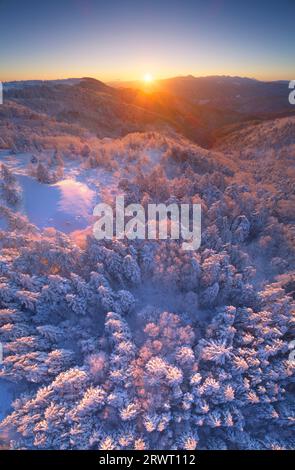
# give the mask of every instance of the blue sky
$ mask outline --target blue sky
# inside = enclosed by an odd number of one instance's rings
[[[59,78],[79,76],[90,76],[103,80],[128,80],[139,79],[148,71],[156,78],[190,74],[197,75],[223,74],[248,76],[264,79],[295,79],[294,49],[295,45],[295,0],[267,1],[262,0],[243,2],[228,0],[187,1],[161,0],[138,1],[52,0],[47,2],[31,0],[22,1],[0,0],[0,80],[39,78]]]

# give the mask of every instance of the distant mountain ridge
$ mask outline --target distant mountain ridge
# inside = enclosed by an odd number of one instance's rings
[[[295,114],[295,109],[288,102],[289,89],[287,81],[271,82],[263,82],[249,78],[216,76],[206,77],[186,76],[156,81],[147,91],[136,85],[140,82],[135,82],[132,87],[115,87],[90,77],[53,80],[35,80],[4,83],[4,105],[0,110],[0,115],[10,114],[9,105],[22,105],[22,111],[26,108],[28,113],[37,113],[59,122],[78,126],[93,133],[99,137],[117,137],[136,131],[169,129],[178,133],[201,145],[208,147],[216,140],[217,136],[226,134],[238,125],[255,120],[261,121]]]
[[[165,91],[196,104],[210,105],[220,107],[222,106],[243,113],[281,112],[292,108],[288,101],[288,80],[272,81],[261,81],[252,78],[233,76],[219,76],[197,77],[190,75],[158,80],[150,87],[154,92]],[[119,86],[127,86],[145,88],[141,81],[124,83]]]

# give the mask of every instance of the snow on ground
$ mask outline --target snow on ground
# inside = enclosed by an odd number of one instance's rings
[[[9,167],[16,176],[22,192],[22,200],[20,211],[27,216],[30,222],[40,228],[53,227],[60,231],[67,233],[83,230],[91,225],[93,210],[97,202],[103,199],[112,200],[117,191],[118,176],[101,168],[89,169],[81,169],[78,162],[66,162],[65,169],[65,178],[54,184],[43,184],[27,174],[32,155],[29,153],[23,153],[15,155],[10,154],[6,151],[0,151],[0,161]],[[0,217],[0,229],[6,229],[7,225],[4,219]]]
[[[0,163],[3,163],[10,169],[15,173],[21,173],[25,174],[32,157],[32,153],[25,153],[11,154],[9,151],[5,150],[4,151],[0,151]]]
[[[28,174],[31,165],[32,153],[26,153],[12,154],[6,150],[0,152],[0,163],[3,162],[16,176],[22,192],[22,201],[19,210],[25,215],[31,223],[41,229],[52,227],[65,233],[80,232],[90,228],[92,221],[92,215],[95,205],[102,200],[107,203],[112,204],[116,195],[123,192],[118,190],[118,183],[123,174],[128,177],[132,172],[132,168],[130,164],[118,171],[110,171],[100,167],[88,169],[83,168],[80,161],[64,160],[64,179],[54,184],[47,184],[41,183]],[[161,161],[162,152],[157,149],[144,149],[143,153],[145,158],[142,163],[143,172],[148,173]],[[0,219],[0,229],[6,229],[6,221]],[[44,152],[44,158],[50,157],[49,153]]]
[[[22,189],[22,193],[23,201],[22,206],[23,212],[33,224],[40,228],[53,227],[68,234],[74,230],[86,228],[89,224],[95,203],[95,192],[89,188],[86,184],[70,179],[66,179],[52,185],[48,185],[40,183],[31,177],[24,175],[18,175],[18,181]]]

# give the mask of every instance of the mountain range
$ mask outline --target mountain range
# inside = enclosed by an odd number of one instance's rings
[[[217,76],[201,77],[185,76],[156,81],[148,87],[140,82],[119,82],[107,84],[92,78],[77,78],[64,80],[13,82],[4,83],[4,106],[1,106],[0,113],[1,121],[10,116],[11,107],[15,108],[14,113],[39,121],[50,120],[60,123],[82,127],[99,137],[121,137],[131,132],[163,129],[182,134],[194,142],[206,147],[213,145],[217,140],[247,123],[254,123],[295,114],[295,110],[288,100],[289,90],[287,81],[264,82],[248,78]]]

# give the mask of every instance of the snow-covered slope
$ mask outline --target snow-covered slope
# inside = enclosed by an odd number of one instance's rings
[[[7,446],[17,449],[263,449],[294,448],[294,361],[289,360],[289,345],[294,336],[294,277],[295,261],[294,220],[289,202],[295,193],[291,173],[293,166],[293,121],[277,121],[246,129],[222,142],[216,149],[206,150],[180,136],[166,132],[131,133],[121,138],[99,138],[93,134],[78,133],[70,126],[47,127],[37,116],[35,133],[18,134],[19,142],[11,132],[14,153],[2,152],[0,159],[7,164],[1,169],[0,240],[0,340],[4,346],[4,359],[0,374],[4,418],[0,426]],[[127,202],[141,203],[145,208],[149,202],[200,203],[202,207],[202,243],[199,251],[184,252],[178,240],[96,240],[91,233],[91,221],[88,217],[97,199],[111,203],[117,193],[124,193]],[[31,152],[24,154],[16,152],[19,146],[28,148]],[[260,142],[262,137],[271,139],[270,148]],[[11,127],[16,126],[15,119],[6,116]],[[82,237],[76,234],[89,224]],[[6,381],[12,385],[7,396]]]
[[[45,85],[46,86],[53,86],[61,84],[62,85],[76,85],[80,83],[82,79],[78,78],[69,78],[71,79],[67,79],[51,80],[50,81],[44,80],[34,80],[18,81],[4,82],[3,85],[4,92],[9,90],[13,90],[18,89],[20,90],[24,88],[36,87]]]

